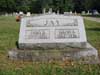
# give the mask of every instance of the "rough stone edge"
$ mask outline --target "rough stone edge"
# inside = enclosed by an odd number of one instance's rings
[[[98,51],[95,48],[88,43],[87,44],[88,47],[89,47],[88,50],[82,50],[82,51],[79,51],[75,53],[71,59],[77,60],[81,58],[88,58],[89,57],[91,58],[91,55],[93,57],[93,62],[90,61],[90,62],[85,61],[85,63],[94,63],[95,64],[95,63],[100,63],[100,61],[99,62]],[[11,59],[11,60],[20,60],[18,59],[18,56],[17,56],[18,52],[22,51],[23,52],[25,51],[25,52],[30,52],[31,54],[32,50],[28,50],[28,51],[25,50],[19,50],[19,49],[16,50],[16,49],[14,49],[8,52],[9,59]],[[65,61],[67,58],[66,56],[71,55],[67,53],[65,54],[65,56],[63,56]],[[78,58],[77,56],[79,56]],[[22,59],[25,60],[25,59]],[[89,49],[90,48],[90,50]],[[61,59],[59,58],[59,59]],[[63,59],[61,61],[63,60]],[[42,59],[42,58],[41,58]],[[44,59],[44,58],[43,58]],[[88,60],[88,59],[87,59]],[[27,61],[27,60],[26,60]],[[33,60],[32,60],[33,61]],[[43,60],[44,61],[44,60]]]

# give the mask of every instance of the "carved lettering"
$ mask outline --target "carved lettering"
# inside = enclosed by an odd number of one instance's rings
[[[69,21],[66,21],[67,19],[66,20],[64,19],[65,20],[64,23],[60,21],[62,20],[63,22],[62,18],[61,20],[59,19],[43,19],[38,21],[36,20],[28,20],[27,23],[27,27],[49,27],[62,26],[78,26],[78,22],[77,19],[69,19]],[[40,24],[40,22],[41,22],[41,23]]]
[[[79,31],[75,29],[71,30],[73,29],[58,29],[60,30],[56,30],[55,37],[56,39],[60,39],[73,38],[79,38]]]
[[[41,29],[39,30],[26,30],[26,36],[25,34],[26,38],[24,39],[49,39],[50,37],[50,31],[49,30]]]

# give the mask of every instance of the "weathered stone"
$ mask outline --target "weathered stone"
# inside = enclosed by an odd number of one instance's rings
[[[25,60],[30,61],[42,61],[40,62],[45,61],[46,62],[54,59],[57,60],[62,61],[63,59],[68,60],[66,59],[75,60],[81,61],[79,60],[84,59],[83,62],[90,62],[91,60],[91,63],[94,62],[94,60],[96,60],[98,61],[98,53],[96,49],[89,44],[86,45],[89,47],[85,48],[69,48],[71,47],[60,50],[56,49],[58,50],[55,49],[43,50],[42,49],[40,50],[16,50],[18,49],[14,50],[12,50],[8,53],[12,53],[14,54],[9,54],[10,59],[15,60],[15,59],[20,60],[27,61]],[[94,63],[99,63],[97,62],[95,61],[96,62]]]
[[[54,15],[46,15],[35,17],[23,18],[21,22],[21,25],[19,39],[19,47],[20,49],[31,48],[32,48],[33,50],[34,46],[43,47],[52,47],[50,48],[54,47],[63,45],[64,47],[68,45],[69,47],[69,45],[75,47],[82,47],[86,46],[85,44],[87,41],[86,39],[84,26],[83,22],[83,18],[79,16],[70,16],[70,17],[62,15],[56,15],[52,14]],[[84,43],[84,46],[83,45]]]
[[[90,62],[99,60],[98,59],[98,54],[97,50],[88,43],[87,42],[85,30],[83,20],[83,18],[79,16],[68,16],[51,14],[47,15],[46,15],[31,17],[23,18],[21,22],[20,32],[18,44],[19,44],[19,49],[9,51],[9,58],[13,60],[20,60],[27,61],[25,60],[32,61],[49,61],[54,59],[55,60],[65,60],[69,59],[73,60],[84,59],[85,62]]]

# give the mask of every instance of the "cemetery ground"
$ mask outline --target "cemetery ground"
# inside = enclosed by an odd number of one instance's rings
[[[0,16],[0,75],[100,75],[100,64],[82,64],[78,62],[68,61],[61,61],[63,62],[59,61],[60,62],[56,61],[51,61],[47,63],[40,62],[42,63],[36,62],[29,62],[25,61],[27,62],[19,61],[13,61],[9,60],[7,56],[8,56],[8,50],[12,50],[11,49],[16,47],[16,42],[18,39],[20,24],[21,23],[16,22],[15,17],[11,16]],[[100,56],[100,23],[93,21],[88,20],[84,20],[86,29],[87,37],[89,43],[91,43],[98,51]]]

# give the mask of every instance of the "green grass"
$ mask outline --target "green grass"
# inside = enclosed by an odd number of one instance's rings
[[[93,21],[85,20],[85,24],[87,36],[88,42],[92,44],[94,46],[100,51],[100,23],[98,23]]]
[[[85,65],[81,64],[67,65],[63,66],[59,64],[55,63],[56,64],[52,63],[47,63],[49,64],[45,63],[46,64],[42,63],[36,63],[29,65],[27,65],[28,63],[27,64],[23,63],[20,63],[20,65],[23,65],[21,66],[18,65],[20,67],[10,68],[5,68],[7,69],[4,68],[0,69],[0,75],[100,75],[100,70],[99,72],[100,68],[100,65]],[[13,64],[17,64],[15,63],[13,62]],[[25,67],[21,67],[23,66],[24,66]]]
[[[0,75],[100,75],[100,65],[98,64],[95,65],[91,64],[93,65],[82,64],[74,62],[70,62],[64,61],[60,62],[54,61],[47,63],[31,62],[16,61],[12,61],[7,58],[7,54],[8,50],[9,50],[16,47],[16,42],[18,39],[20,23],[19,23],[15,21],[15,17],[7,16],[9,17],[1,16],[0,17]],[[85,22],[86,29],[88,42],[90,42],[93,46],[97,48],[100,54],[100,23],[95,22],[87,20],[83,21]]]
[[[8,17],[0,16],[0,51],[4,50],[3,51],[13,48],[14,46],[15,48],[15,43],[18,39],[19,25],[20,24],[15,21],[15,17]]]
[[[93,17],[100,18],[100,15],[83,15],[81,16],[88,17]]]

